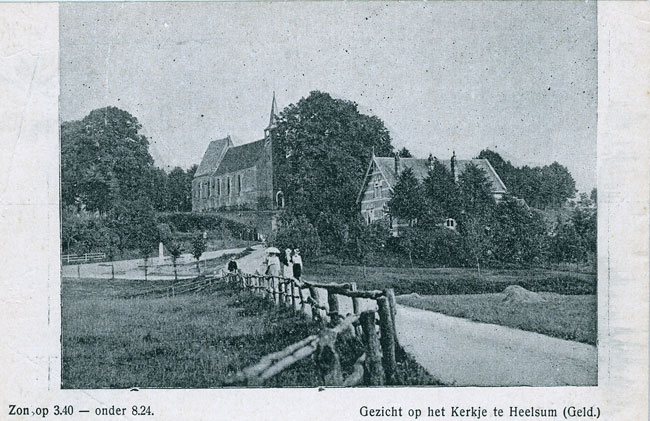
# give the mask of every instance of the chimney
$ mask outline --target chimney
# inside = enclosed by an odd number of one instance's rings
[[[395,176],[399,176],[400,172],[399,174],[400,160],[399,153],[395,153],[394,160],[394,164]]]

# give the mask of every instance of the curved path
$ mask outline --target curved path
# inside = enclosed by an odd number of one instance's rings
[[[434,312],[398,305],[396,327],[399,343],[434,377],[449,386],[584,386],[597,384],[597,352],[595,346],[555,338],[539,334],[491,324],[479,323]]]

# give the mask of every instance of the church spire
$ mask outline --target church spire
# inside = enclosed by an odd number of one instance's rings
[[[272,105],[271,108],[269,123],[267,129],[269,129],[275,126],[277,119],[277,107],[275,95],[275,91],[273,91]]]

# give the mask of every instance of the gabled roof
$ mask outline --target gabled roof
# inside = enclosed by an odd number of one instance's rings
[[[264,152],[264,139],[262,139],[257,141],[231,147],[227,150],[217,169],[213,173],[213,175],[219,175],[248,168],[253,167]]]
[[[466,166],[471,163],[484,170],[485,174],[492,185],[492,189],[493,193],[506,193],[506,187],[496,172],[487,159],[473,159],[469,160],[456,160],[456,168],[457,174],[463,172]],[[395,157],[375,157],[373,156],[358,197],[359,202],[365,189],[372,164],[374,162],[388,184],[391,191],[397,182],[399,175],[395,171]],[[405,169],[410,168],[417,179],[422,180],[427,176],[428,170],[428,160],[417,158],[399,158],[399,174]],[[438,160],[449,170],[451,170],[451,160]]]
[[[228,137],[210,142],[198,168],[195,173],[194,177],[210,175],[217,169],[223,158],[228,148],[232,146],[232,142],[229,136]]]

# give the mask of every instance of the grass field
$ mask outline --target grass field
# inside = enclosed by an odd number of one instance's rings
[[[590,295],[596,293],[596,275],[572,272],[543,269],[494,269],[482,270],[480,276],[475,268],[414,268],[368,267],[319,263],[311,264],[307,261],[303,277],[308,280],[327,282],[357,282],[359,289],[375,289],[394,288],[397,294],[417,293],[421,295],[443,295],[501,293],[508,285],[519,285],[531,291],[552,292],[571,295],[580,294]]]
[[[406,305],[482,322],[497,324],[590,344],[597,344],[597,322],[596,275],[544,269],[500,270],[483,270],[480,277],[475,269],[457,268],[414,268],[367,267],[324,264],[318,263],[306,267],[304,279],[321,282],[357,282],[358,289],[375,289],[394,288],[397,294],[418,294],[423,297],[404,296],[399,298],[399,302]],[[504,303],[502,291],[509,285],[519,285],[531,291],[536,291],[546,298],[545,303]]]
[[[595,295],[576,295],[570,296],[545,293],[541,293],[547,302],[538,303],[516,302],[503,302],[504,294],[451,295],[429,296],[422,296],[418,297],[406,295],[397,297],[398,303],[422,309],[434,311],[453,316],[465,318],[480,322],[496,324],[539,333],[551,336],[595,345],[597,340],[597,301]]]
[[[63,279],[62,284],[62,389],[112,388],[202,388],[223,387],[226,378],[271,352],[277,351],[319,330],[316,325],[287,311],[280,311],[272,303],[226,286],[218,286],[214,292],[165,298],[148,298],[126,299],[120,297],[171,284],[169,282],[115,281],[75,279]],[[265,386],[317,386],[321,381],[313,360],[308,358],[271,379]],[[407,355],[400,351],[398,365],[403,384],[438,384],[424,370]],[[343,347],[348,351],[342,354],[343,370],[348,370],[361,352],[359,344],[351,339]]]

